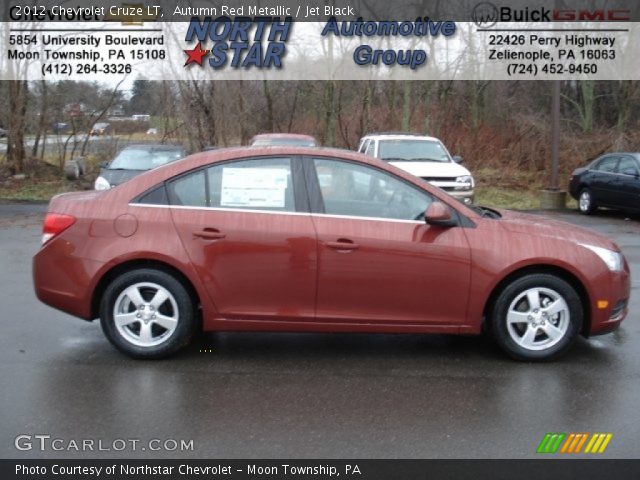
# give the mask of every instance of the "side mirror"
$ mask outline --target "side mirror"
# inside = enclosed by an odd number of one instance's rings
[[[457,221],[452,215],[450,208],[441,202],[433,201],[428,207],[425,213],[425,222],[430,225],[445,227],[451,227],[457,225]]]
[[[462,157],[458,155],[454,155],[452,158],[455,163],[462,164],[464,160],[463,159]]]
[[[104,161],[99,164],[100,168],[108,168],[109,164],[109,162],[108,161]]]

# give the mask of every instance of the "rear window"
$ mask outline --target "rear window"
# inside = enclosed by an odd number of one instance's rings
[[[282,138],[276,139],[257,139],[252,142],[251,146],[291,146],[312,147],[317,146],[315,142],[311,140],[302,139]]]
[[[110,164],[108,169],[142,170],[140,171],[149,170],[182,158],[185,154],[180,150],[156,150],[140,148],[127,149],[122,150]]]

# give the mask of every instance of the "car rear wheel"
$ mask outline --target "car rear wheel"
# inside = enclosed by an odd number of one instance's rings
[[[587,188],[585,188],[579,192],[578,203],[580,212],[587,215],[593,213],[597,208],[594,202],[592,192]]]
[[[525,361],[547,360],[556,358],[567,351],[576,337],[582,325],[583,311],[580,297],[571,285],[559,277],[548,274],[530,274],[522,277],[512,282],[501,291],[496,300],[489,319],[491,332],[500,347],[513,358]]]
[[[184,285],[172,275],[164,271],[152,269],[140,269],[127,272],[116,278],[106,289],[101,302],[100,315],[102,329],[109,340],[117,349],[134,358],[161,358],[172,354],[191,342],[195,329],[196,319],[193,300]]]

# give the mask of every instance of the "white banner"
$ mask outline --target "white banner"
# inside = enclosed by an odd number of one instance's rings
[[[433,22],[423,19],[413,22],[295,22],[285,25],[284,18],[275,23],[209,22],[199,18],[199,22],[156,22],[128,25],[112,22],[5,22],[0,24],[0,79],[97,80],[113,82],[128,77],[156,80],[444,80],[635,80],[640,78],[640,22],[598,22],[500,23],[484,28],[472,22]]]

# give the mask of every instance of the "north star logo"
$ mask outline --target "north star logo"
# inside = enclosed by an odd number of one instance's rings
[[[193,63],[197,63],[199,66],[203,66],[203,58],[209,54],[211,50],[202,49],[201,42],[198,43],[193,49],[189,50],[184,49],[184,52],[188,57],[184,65],[185,67]]]
[[[221,69],[227,67],[242,69],[256,68],[260,69],[281,68],[286,49],[285,45],[289,38],[292,21],[292,17],[286,17],[283,22],[279,17],[239,17],[231,18],[223,16],[218,18],[206,17],[202,20],[197,17],[191,18],[185,37],[185,43],[199,42],[192,48],[183,49],[183,53],[187,56],[184,67],[188,67],[194,63],[203,66],[205,57],[209,66],[214,69]],[[203,48],[208,42],[212,42],[210,49]]]

